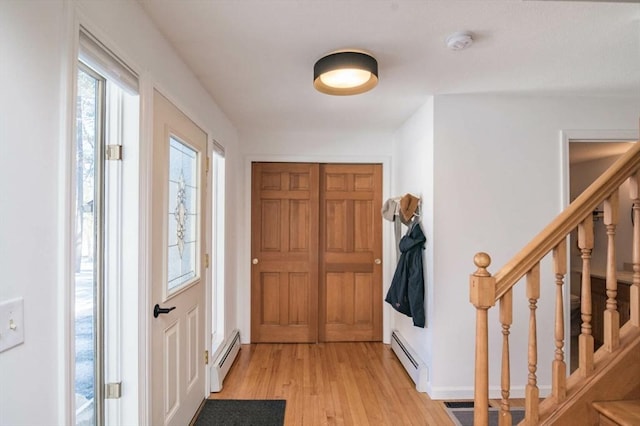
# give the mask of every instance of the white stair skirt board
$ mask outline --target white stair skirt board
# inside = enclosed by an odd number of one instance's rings
[[[240,349],[240,335],[238,329],[234,329],[230,336],[225,341],[219,354],[215,360],[211,370],[211,392],[219,392],[222,390],[223,380],[231,367]]]
[[[422,392],[427,392],[427,384],[428,374],[427,365],[422,361],[414,350],[409,345],[397,330],[393,330],[391,336],[391,347],[399,360],[406,370],[409,375],[415,383],[417,391]]]

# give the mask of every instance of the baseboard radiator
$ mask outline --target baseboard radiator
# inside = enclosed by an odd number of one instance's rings
[[[427,388],[428,372],[426,363],[424,363],[413,349],[400,334],[397,330],[393,330],[391,336],[391,348],[416,385],[416,389],[420,392],[426,392]]]
[[[223,344],[222,348],[215,360],[211,370],[211,392],[219,392],[222,390],[223,380],[231,367],[240,349],[240,337],[239,330],[235,329]]]

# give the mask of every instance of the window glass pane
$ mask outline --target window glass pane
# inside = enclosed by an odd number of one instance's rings
[[[169,143],[169,187],[168,210],[168,278],[167,287],[168,293],[174,292],[196,277],[198,241],[196,237],[198,225],[197,208],[198,204],[197,167],[197,152],[175,138],[171,137]]]
[[[96,266],[96,233],[97,219],[95,205],[96,196],[95,179],[96,144],[100,143],[99,131],[100,125],[100,81],[94,77],[80,69],[78,73],[77,102],[76,199],[75,298],[75,392],[76,425],[95,425],[95,356],[96,338],[95,334]]]

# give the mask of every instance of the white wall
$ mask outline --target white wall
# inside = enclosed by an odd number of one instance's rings
[[[2,275],[0,282],[0,302],[19,296],[24,298],[24,325],[25,343],[0,354],[0,425],[31,425],[56,423],[58,410],[58,387],[59,341],[57,263],[58,201],[58,140],[61,128],[59,112],[62,104],[60,88],[62,46],[61,39],[64,13],[61,2],[24,2],[0,1],[0,146],[3,152],[0,156],[0,267]]]
[[[434,138],[433,115],[434,99],[430,98],[395,134],[392,169],[392,196],[401,196],[408,193],[421,197],[422,203],[421,225],[427,239],[423,256],[423,262],[425,282],[425,303],[426,325],[424,329],[415,327],[411,318],[390,309],[393,328],[397,329],[428,367],[428,383],[427,392],[431,393],[432,376],[439,374],[433,368],[432,357],[434,317],[436,290],[434,286],[434,247],[437,243],[434,239],[433,221],[434,217],[433,189],[434,163],[433,148]],[[386,277],[385,288],[389,285],[393,276],[394,265],[391,275]],[[391,222],[384,221],[383,226],[390,229],[394,226]],[[407,231],[403,225],[402,232]]]
[[[560,131],[568,129],[633,129],[637,127],[640,98],[533,97],[529,96],[467,95],[436,96],[435,103],[434,181],[435,232],[434,275],[433,368],[432,398],[471,397],[473,390],[475,309],[469,303],[468,280],[475,268],[472,262],[475,252],[486,251],[493,259],[489,271],[495,273],[562,209],[562,175]],[[550,383],[550,365],[553,355],[553,277],[547,265],[543,265],[541,298],[538,308],[539,349],[538,382],[543,396]],[[526,382],[526,336],[528,308],[522,284],[513,296],[515,314],[511,343],[513,396],[518,396]],[[497,318],[497,309],[492,309],[490,316],[490,382],[496,396],[499,392],[500,327]]]
[[[251,161],[321,162],[383,163],[383,200],[390,195],[390,174],[393,136],[391,133],[362,131],[358,132],[264,132],[246,129],[239,132],[244,158],[244,196],[246,209],[243,216],[236,213],[233,217],[243,218],[244,232],[238,235],[242,246],[239,262],[240,267],[237,304],[242,343],[250,343],[250,311],[245,307],[250,306],[251,236],[250,206],[251,182]],[[383,234],[383,276],[388,276],[390,265],[385,260],[392,254],[391,233]],[[383,310],[383,340],[388,341],[390,335],[388,311]]]
[[[320,159],[334,157],[363,162],[362,158],[367,156],[390,157],[392,153],[391,133],[377,132],[370,132],[365,129],[355,132],[265,132],[247,129],[239,129],[242,146],[242,151],[245,157],[259,156],[268,157],[272,156],[289,157],[293,158],[301,156]]]
[[[3,154],[0,158],[0,192],[2,208],[0,223],[0,268],[3,272],[0,294],[0,301],[21,296],[25,302],[25,344],[0,354],[0,425],[39,425],[66,424],[64,400],[65,381],[68,376],[64,357],[71,350],[65,345],[66,289],[62,248],[68,236],[64,235],[68,195],[66,187],[67,171],[62,165],[71,146],[67,136],[69,118],[67,113],[73,102],[68,84],[74,64],[73,49],[77,35],[75,25],[79,21],[141,75],[143,119],[142,153],[148,153],[151,94],[155,85],[226,149],[228,240],[226,249],[227,291],[227,330],[236,327],[235,286],[237,281],[239,242],[232,237],[242,225],[231,220],[242,207],[242,161],[239,151],[236,130],[155,28],[136,2],[110,2],[50,0],[46,1],[12,2],[0,1],[0,94],[0,138]],[[33,408],[34,398],[38,398],[37,410]]]

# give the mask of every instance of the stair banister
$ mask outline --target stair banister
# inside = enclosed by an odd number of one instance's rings
[[[528,244],[499,270],[494,276],[496,281],[496,299],[497,301],[537,263],[556,246],[591,213],[594,209],[623,184],[625,180],[640,168],[640,143],[636,143],[623,155],[602,175],[592,184],[562,212]]]
[[[578,243],[583,256],[583,269],[589,270],[591,251],[593,247],[593,226],[592,211],[605,200],[605,221],[612,234],[615,229],[617,211],[613,211],[613,205],[617,205],[617,190],[629,177],[631,182],[632,214],[635,221],[633,256],[634,284],[631,289],[631,323],[638,326],[640,322],[640,302],[632,300],[640,299],[640,274],[640,203],[640,143],[636,143],[531,241],[493,276],[488,270],[491,260],[487,253],[479,253],[473,258],[477,269],[470,277],[470,300],[476,309],[476,336],[474,410],[474,426],[484,426],[488,424],[488,311],[498,300],[501,304],[501,319],[503,334],[502,400],[499,421],[500,425],[511,425],[511,416],[509,412],[509,349],[508,340],[511,321],[511,289],[523,276],[527,275],[527,296],[530,305],[529,340],[529,377],[526,394],[526,424],[538,424],[537,351],[537,336],[535,312],[539,295],[539,261],[553,250],[556,283],[556,321],[554,335],[556,348],[552,371],[552,394],[556,402],[560,402],[566,398],[566,367],[563,348],[564,343],[562,286],[566,272],[566,238],[574,229],[578,228]],[[580,373],[587,377],[593,369],[593,337],[591,333],[591,307],[584,300],[581,308],[583,324],[580,339]],[[590,275],[583,273],[582,292],[590,295]],[[607,346],[612,350],[617,346],[616,335],[611,335]],[[615,289],[612,284],[608,289],[611,298],[615,298]],[[613,299],[610,303],[611,310],[615,311]],[[612,325],[612,329],[620,328]]]

